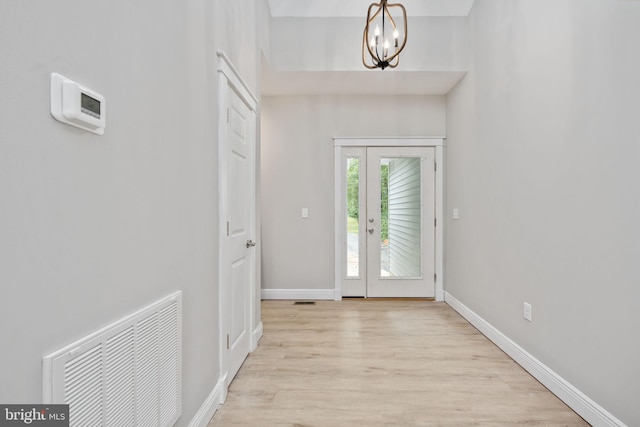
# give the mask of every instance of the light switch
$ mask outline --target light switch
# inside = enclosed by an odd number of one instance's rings
[[[455,220],[459,219],[459,210],[458,208],[454,208],[452,211],[452,218]]]
[[[307,208],[302,208],[301,213],[302,218],[306,218],[305,219],[309,217],[309,209]]]

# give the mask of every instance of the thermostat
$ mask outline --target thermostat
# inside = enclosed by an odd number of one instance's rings
[[[96,92],[85,87],[57,73],[51,73],[51,113],[53,117],[61,122],[77,127],[96,134],[103,135],[106,122],[106,102],[104,97]]]

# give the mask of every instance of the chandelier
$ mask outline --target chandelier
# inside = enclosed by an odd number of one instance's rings
[[[407,19],[405,7],[401,3],[392,4],[388,4],[386,0],[381,0],[380,3],[373,3],[368,7],[367,21],[363,35],[362,58],[364,66],[370,69],[380,68],[383,70],[387,67],[394,68],[398,66],[400,53],[404,48],[407,41]],[[390,9],[397,9],[398,14],[402,12],[402,28],[398,28],[396,21],[390,13]],[[400,16],[395,16],[398,21]]]

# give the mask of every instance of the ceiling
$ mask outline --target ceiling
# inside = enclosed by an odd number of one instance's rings
[[[366,16],[367,7],[375,0],[268,0],[272,17],[359,17]],[[467,16],[475,0],[401,0],[409,15],[415,17],[438,16]]]
[[[273,69],[263,57],[261,93],[266,96],[285,95],[446,95],[464,76],[466,71],[434,71],[372,70],[352,71],[285,71]],[[366,15],[367,8],[374,0],[267,0],[271,14],[275,18],[361,18]],[[413,17],[468,16],[475,0],[400,0],[407,10],[407,14]]]

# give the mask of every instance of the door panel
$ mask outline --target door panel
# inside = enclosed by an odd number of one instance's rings
[[[434,269],[435,215],[434,202],[435,196],[434,149],[426,147],[376,147],[367,149],[367,297],[433,297],[435,293]]]
[[[345,238],[344,257],[345,263],[342,268],[345,273],[343,284],[343,296],[362,297],[366,295],[366,233],[364,221],[360,219],[366,217],[365,196],[366,184],[366,149],[362,147],[349,147],[344,149],[344,155],[342,162],[343,173],[345,177],[342,194],[346,196],[344,202],[346,206],[343,231]]]
[[[228,272],[227,311],[227,335],[229,378],[233,378],[249,353],[250,347],[250,322],[249,303],[252,275],[252,262],[253,250],[247,246],[247,242],[252,239],[251,213],[253,208],[251,178],[253,140],[251,129],[252,112],[233,89],[228,88],[229,102],[226,149],[227,177],[226,185],[227,207],[227,226],[228,252],[226,261]]]

